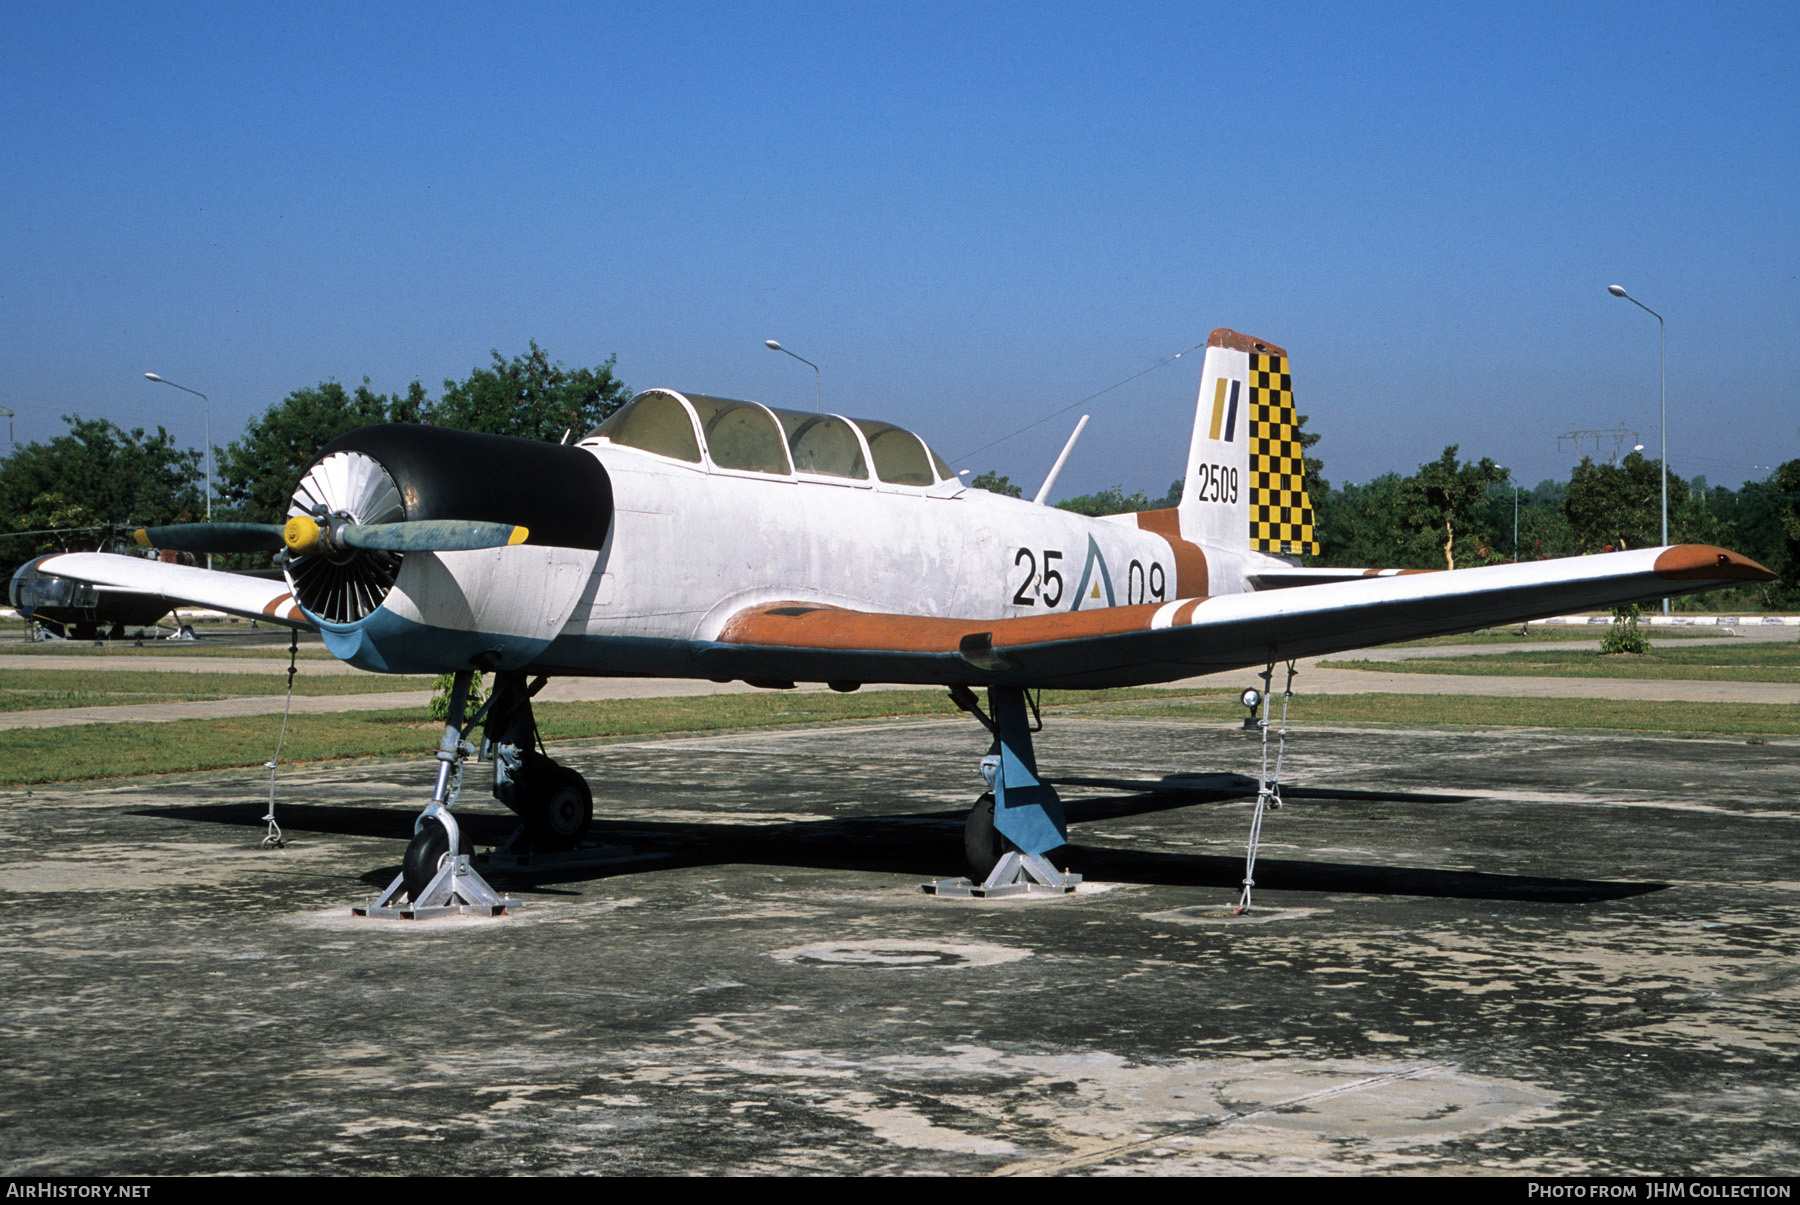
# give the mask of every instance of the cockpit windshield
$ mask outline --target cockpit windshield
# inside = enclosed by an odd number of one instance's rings
[[[604,437],[615,445],[635,448],[691,463],[700,462],[702,445],[714,467],[742,472],[839,478],[867,482],[872,474],[883,484],[922,487],[957,480],[943,460],[912,432],[885,422],[770,408],[754,403],[657,389],[643,392],[593,430],[587,438]]]
[[[640,394],[601,423],[587,438],[605,437],[617,445],[635,448],[695,464],[701,460],[700,449],[688,411],[676,396],[663,390],[651,390]]]
[[[783,427],[796,471],[800,473],[863,480],[868,480],[869,472],[862,446],[850,424],[837,416],[781,410],[774,410]]]
[[[791,472],[783,432],[767,409],[755,403],[741,402],[694,394],[685,394],[700,420],[709,454],[716,467],[743,471],[787,475]]]
[[[879,479],[888,484],[927,486],[934,484],[933,470],[923,441],[909,431],[884,422],[860,419],[855,421],[867,440]]]

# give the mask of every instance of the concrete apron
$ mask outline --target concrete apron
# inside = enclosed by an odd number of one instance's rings
[[[1797,745],[1531,731],[1455,732],[1294,727],[1285,807],[1267,819],[1251,923],[1218,919],[1240,876],[1250,798],[1231,779],[1168,777],[1254,771],[1255,741],[1226,723],[1050,718],[1037,759],[1064,799],[1074,843],[1053,856],[1090,877],[1074,897],[985,902],[924,897],[919,882],[961,872],[961,825],[988,737],[973,721],[913,721],[559,749],[594,784],[601,861],[593,868],[503,881],[525,906],[499,921],[357,922],[348,913],[392,876],[431,778],[431,760],[281,775],[285,851],[256,853],[267,783],[255,773],[0,796],[0,962],[4,963],[0,1168],[8,1176],[214,1172],[573,1173],[1092,1173],[1255,1172],[1790,1173],[1796,1161],[1794,1059],[1800,1044],[1800,880],[1791,851],[1800,809],[1792,771]],[[496,843],[512,823],[473,784],[461,812],[478,845]]]

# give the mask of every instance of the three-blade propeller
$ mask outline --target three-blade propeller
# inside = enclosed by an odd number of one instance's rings
[[[350,524],[298,516],[283,525],[223,522],[168,525],[138,529],[133,536],[141,546],[189,552],[237,553],[287,550],[296,555],[340,552],[353,549],[393,552],[450,552],[502,547],[521,543],[529,537],[527,528],[510,524],[468,520],[415,520],[378,524]]]

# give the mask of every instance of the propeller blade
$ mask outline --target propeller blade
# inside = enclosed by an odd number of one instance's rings
[[[175,551],[225,553],[277,552],[283,545],[283,529],[281,525],[232,522],[179,524],[140,528],[133,533],[134,540],[141,546]]]
[[[461,520],[417,520],[371,525],[345,525],[335,530],[334,537],[346,547],[393,552],[444,552],[493,548],[522,543],[528,536],[528,529],[510,524]]]

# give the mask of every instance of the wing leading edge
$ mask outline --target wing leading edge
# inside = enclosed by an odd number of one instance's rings
[[[697,657],[708,670],[739,678],[1093,688],[1151,684],[1283,660],[1516,622],[1577,610],[1630,603],[1775,577],[1749,558],[1709,545],[1685,545],[1438,573],[1390,576],[1146,605],[988,621],[880,614],[798,603],[751,609],[732,617]]]
[[[105,586],[163,596],[183,603],[303,629],[312,628],[284,583],[240,575],[109,553],[70,553],[45,559],[40,566],[40,572]]]

